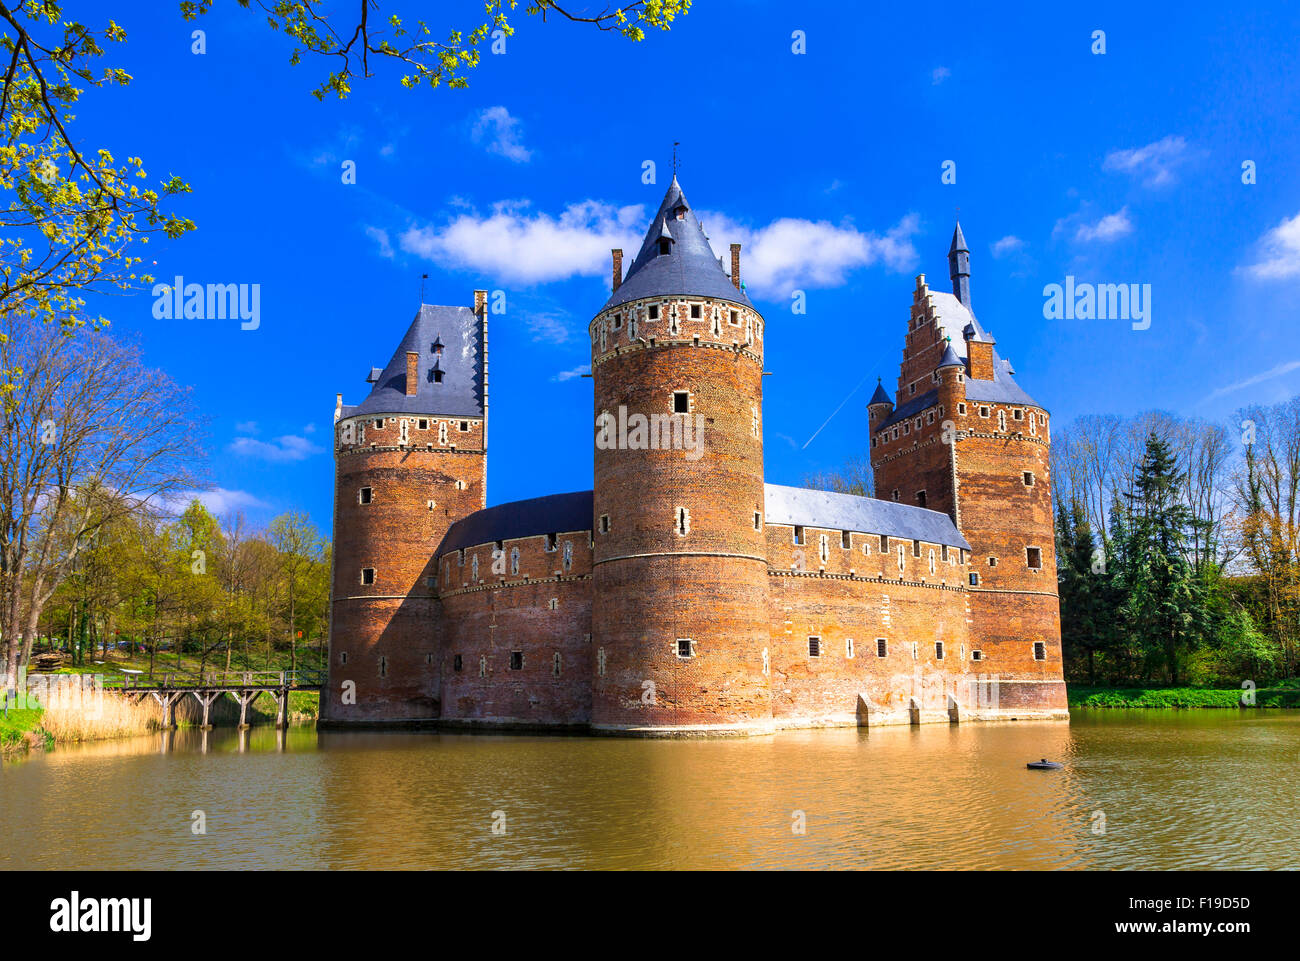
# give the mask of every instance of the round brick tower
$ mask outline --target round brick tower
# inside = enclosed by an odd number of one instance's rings
[[[345,407],[339,394],[335,417],[336,472],[329,674],[321,705],[321,722],[336,725],[436,719],[440,713],[437,597],[433,552],[452,523],[485,506],[486,450],[486,293],[475,293],[475,308],[423,305],[386,368],[370,371],[371,393],[358,407]]]
[[[739,285],[739,245],[732,245],[730,278],[713,252],[675,177],[624,279],[620,251],[614,251],[613,295],[590,324],[595,403],[592,725],[598,729],[652,733],[691,728],[761,730],[771,725],[770,685],[764,662],[769,636],[761,410],[763,320]]]

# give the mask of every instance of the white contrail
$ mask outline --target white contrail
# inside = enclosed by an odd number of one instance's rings
[[[827,419],[800,449],[806,449],[816,437],[860,388],[865,381],[869,378],[870,374],[868,373],[832,413]]]

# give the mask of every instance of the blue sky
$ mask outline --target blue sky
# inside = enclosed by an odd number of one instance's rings
[[[138,334],[148,360],[192,388],[207,422],[215,508],[243,507],[256,522],[288,508],[307,510],[324,531],[330,527],[334,393],[358,404],[369,366],[385,364],[416,310],[423,272],[428,303],[469,304],[475,287],[506,291],[507,314],[492,317],[489,503],[591,486],[592,416],[586,324],[608,296],[610,246],[633,252],[670,179],[672,142],[681,141],[680,181],[716,247],[740,239],[747,290],[768,321],[764,414],[768,481],[790,484],[866,449],[866,403],[877,375],[893,390],[916,273],[948,290],[946,254],[957,207],[972,251],[972,304],[1025,388],[1063,423],[1082,413],[1165,409],[1224,421],[1241,404],[1281,400],[1300,389],[1295,307],[1300,285],[1300,100],[1293,53],[1300,12],[1277,4],[1248,9],[1201,3],[1159,12],[1134,3],[1093,5],[1087,13],[1028,4],[994,12],[972,4],[869,5],[699,1],[674,29],[637,43],[562,22],[520,18],[503,56],[486,53],[467,90],[404,90],[386,68],[342,102],[309,95],[327,70],[317,59],[289,67],[289,42],[225,0],[203,21],[207,53],[198,56],[173,2],[113,3],[130,41],[109,56],[136,78],[130,88],[88,94],[74,129],[87,145],[143,157],[150,175],[180,174],[195,190],[175,206],[198,223],[197,233],[148,245],[145,264],[163,281],[261,284],[261,326],[248,332],[231,320],[155,320],[149,293],[95,300],[117,331]],[[1069,276],[1088,282],[1151,284],[1151,328],[1139,331],[1123,320],[1045,320],[1043,287]],[[437,4],[435,30],[478,23],[481,3]],[[69,5],[95,25],[106,15],[98,4]],[[807,314],[791,313],[791,290],[806,291]],[[657,162],[657,184],[642,184],[643,161]],[[1092,54],[1092,31],[1105,30],[1106,54]],[[1254,161],[1257,183],[1242,184],[1242,162]],[[356,162],[356,184],[342,183],[343,162]],[[956,184],[940,182],[947,160],[956,162]],[[794,30],[804,31],[807,53],[792,53]]]

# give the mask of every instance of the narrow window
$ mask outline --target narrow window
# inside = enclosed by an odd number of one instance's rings
[[[375,582],[375,569],[371,568],[363,568],[361,582],[364,585],[373,585]]]
[[[883,554],[887,554],[889,550],[888,539],[887,535],[879,535],[879,551]]]
[[[380,419],[374,419],[373,426],[376,430],[384,428],[384,421],[381,417]]]
[[[453,656],[453,668],[454,672],[463,672],[463,657],[460,653]]]
[[[682,658],[689,658],[693,656],[693,643],[691,639],[679,638],[676,642],[677,657]]]
[[[997,567],[997,558],[992,556],[988,557],[988,566],[993,567]]]
[[[823,563],[828,560],[829,553],[828,536],[824,534],[821,534],[819,540],[819,556]]]
[[[846,658],[851,659],[855,657],[853,638],[846,638]]]
[[[701,307],[697,304],[690,305],[690,315],[691,319],[700,319],[701,315]]]
[[[519,573],[519,562],[520,554],[519,549],[516,547],[511,549],[510,560],[510,574],[516,577]]]
[[[606,672],[606,652],[604,648],[600,647],[597,652],[597,668],[599,676],[604,676]]]
[[[761,512],[755,511],[753,515],[754,531],[761,531],[762,527],[761,520]]]
[[[967,411],[966,405],[963,401],[958,404],[958,411],[959,415],[966,415]]]
[[[926,508],[926,491],[922,490],[917,492],[916,495],[917,505],[922,508]]]
[[[599,519],[599,529],[600,533],[605,534],[609,533],[610,529],[610,519],[608,514],[602,514]]]
[[[898,566],[900,573],[905,572],[905,551],[904,547],[900,545],[897,550]]]
[[[987,406],[980,406],[978,409],[980,417],[984,418],[988,418],[990,415],[990,408]]]
[[[1022,409],[1017,409],[1013,411],[1013,419],[1018,421],[1024,419],[1024,413]]]
[[[913,557],[920,558],[922,555],[922,544],[920,540],[913,540],[913,549],[912,553]]]
[[[678,414],[689,413],[690,408],[689,401],[689,392],[685,391],[674,391],[672,397],[672,407],[673,413]]]
[[[687,508],[683,507],[677,507],[676,532],[679,536],[683,536],[689,533],[689,512]]]
[[[433,379],[435,383],[440,383],[443,381],[444,371],[435,368],[432,372]]]
[[[998,427],[1000,431],[1006,431],[1007,427],[1006,416],[1004,411],[998,411]]]
[[[472,556],[471,563],[471,581],[478,581],[479,563],[479,559],[477,554]]]
[[[487,656],[485,654],[480,656],[479,665],[479,673],[480,677],[487,677]]]
[[[1039,641],[1035,641],[1033,647],[1035,660],[1046,660],[1046,651],[1045,642]]]
[[[733,325],[739,325],[739,321],[738,312],[733,309],[729,311],[729,323]]]
[[[558,609],[558,598],[551,598],[548,602],[548,609],[553,611]]]
[[[379,677],[387,677],[387,660],[386,656],[379,656]]]
[[[666,238],[661,238],[659,241],[659,255],[667,255],[670,253],[671,245],[671,241]]]
[[[524,661],[524,656],[522,651],[512,651],[510,657],[510,670],[522,670]]]
[[[347,661],[347,652],[341,650],[340,655],[340,665],[346,665]]]
[[[935,641],[935,654],[936,660],[944,660],[944,642],[940,641]]]
[[[1037,570],[1042,568],[1041,549],[1037,547],[1026,547],[1027,563],[1029,568]]]
[[[847,530],[843,530],[841,533],[841,549],[851,549],[851,532]]]
[[[969,582],[970,586],[975,587],[979,586],[980,581],[978,572],[971,572],[969,575]]]
[[[446,445],[448,442],[448,424],[445,422],[440,422],[438,426],[438,440],[439,444]]]
[[[886,658],[888,653],[887,640],[883,638],[878,638],[876,642],[877,657],[882,658]]]
[[[459,432],[467,432],[471,429],[468,421],[463,421],[463,420],[459,422]]]
[[[659,309],[658,305],[650,305],[647,309],[648,320],[657,320],[659,317]]]
[[[983,660],[983,652],[980,650],[973,650],[970,658],[974,661],[979,661]]]
[[[553,676],[560,677],[562,670],[562,656],[560,652],[555,652],[553,656]]]
[[[564,547],[562,557],[562,566],[564,571],[569,571],[572,566],[572,560],[573,550],[571,541],[566,541]]]
[[[808,648],[810,657],[820,657],[820,637],[808,637]]]
[[[929,572],[933,575],[936,571],[936,564],[935,551],[931,548],[928,552],[928,564]]]
[[[550,533],[545,535],[545,552],[554,552],[557,548],[557,541],[558,535],[555,533]]]
[[[793,543],[796,545],[804,545],[804,528],[800,525],[795,525],[793,529]]]
[[[919,660],[919,647],[918,642],[911,642],[911,651],[912,657],[914,661]]]
[[[949,562],[949,550],[947,545],[941,545],[941,561],[945,562]]]
[[[370,504],[372,500],[372,488],[368,487],[364,487],[360,489],[359,496],[359,504]]]
[[[1026,487],[1032,487],[1034,484],[1034,474],[1028,471],[1024,471],[1022,477],[1023,482]]]

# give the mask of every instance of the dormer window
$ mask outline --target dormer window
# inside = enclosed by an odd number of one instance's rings
[[[668,255],[671,251],[671,241],[666,238],[661,238],[659,241],[659,255]]]
[[[432,351],[434,355],[442,355],[444,346],[439,336],[432,345]]]
[[[675,219],[683,221],[688,208],[684,205],[679,205],[674,210]]]

